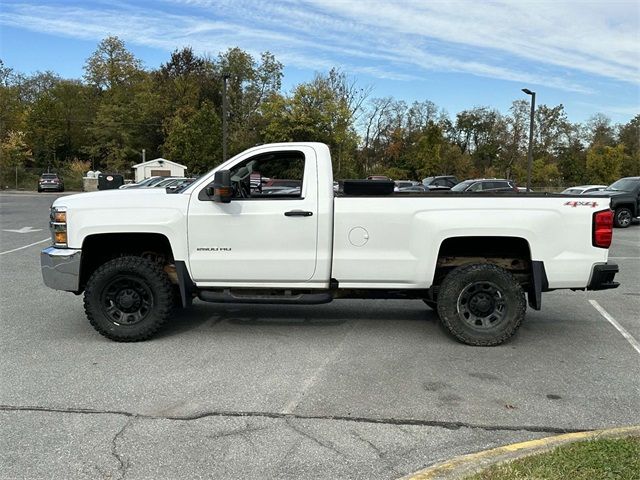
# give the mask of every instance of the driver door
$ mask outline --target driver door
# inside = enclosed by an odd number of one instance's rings
[[[318,191],[315,153],[313,149],[297,147],[293,149],[284,147],[277,151],[267,151],[244,158],[230,168],[234,195],[230,203],[215,203],[205,194],[206,184],[192,194],[188,216],[188,239],[190,270],[194,281],[204,286],[269,284],[306,282],[312,278],[316,267],[318,215]]]

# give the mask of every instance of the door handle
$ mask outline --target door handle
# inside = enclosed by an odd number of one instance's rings
[[[286,216],[297,216],[308,217],[313,215],[313,212],[309,211],[295,210],[291,210],[293,211],[288,211],[283,214]]]

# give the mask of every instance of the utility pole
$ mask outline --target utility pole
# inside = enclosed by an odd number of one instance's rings
[[[146,159],[146,149],[142,149],[142,163],[144,163]]]
[[[229,78],[229,74],[224,73],[223,76],[223,88],[222,123],[223,136],[222,140],[223,146],[223,162],[227,160],[227,153],[228,131],[228,110],[227,87],[227,83]]]
[[[533,146],[534,122],[535,106],[535,99],[536,93],[526,88],[523,88],[522,91],[526,94],[531,96],[530,121],[529,141],[528,150],[527,182],[527,192],[531,191],[531,172],[532,168]]]

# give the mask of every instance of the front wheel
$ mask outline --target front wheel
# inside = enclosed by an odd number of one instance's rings
[[[114,341],[129,342],[146,340],[153,336],[170,317],[173,303],[173,289],[168,277],[159,265],[145,258],[133,256],[126,256],[110,260],[94,271],[86,285],[84,296],[85,311],[91,324],[100,334]]]
[[[445,278],[439,290],[437,308],[442,324],[454,337],[465,344],[479,346],[492,346],[501,344],[513,335],[520,326],[525,315],[526,305],[523,289],[513,275],[501,268],[490,264],[478,264],[459,267],[450,272]]]
[[[628,228],[632,221],[632,213],[630,209],[625,207],[622,207],[615,210],[614,221],[614,226],[621,228]]]

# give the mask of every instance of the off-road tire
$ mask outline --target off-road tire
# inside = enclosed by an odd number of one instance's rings
[[[620,207],[615,210],[614,217],[614,226],[620,228],[626,228],[630,226],[632,222],[633,218],[632,213],[630,209],[626,207]]]
[[[439,290],[437,308],[441,322],[445,329],[461,342],[472,346],[494,346],[502,343],[514,335],[524,319],[526,304],[523,289],[514,276],[507,271],[497,266],[489,264],[477,264],[455,268],[445,277]],[[471,306],[480,304],[484,310],[480,313],[470,312]],[[492,320],[493,316],[499,318]]]
[[[143,341],[150,338],[167,322],[171,315],[174,298],[172,284],[160,265],[145,258],[134,256],[125,256],[110,260],[95,270],[88,280],[84,294],[84,305],[86,314],[92,326],[102,335],[114,341],[125,342]],[[125,293],[131,291],[133,296],[137,295],[143,305],[136,314],[142,318],[132,324],[119,323],[107,312],[114,307],[112,291],[117,291],[119,282],[130,282],[131,288],[124,287],[120,290]]]

